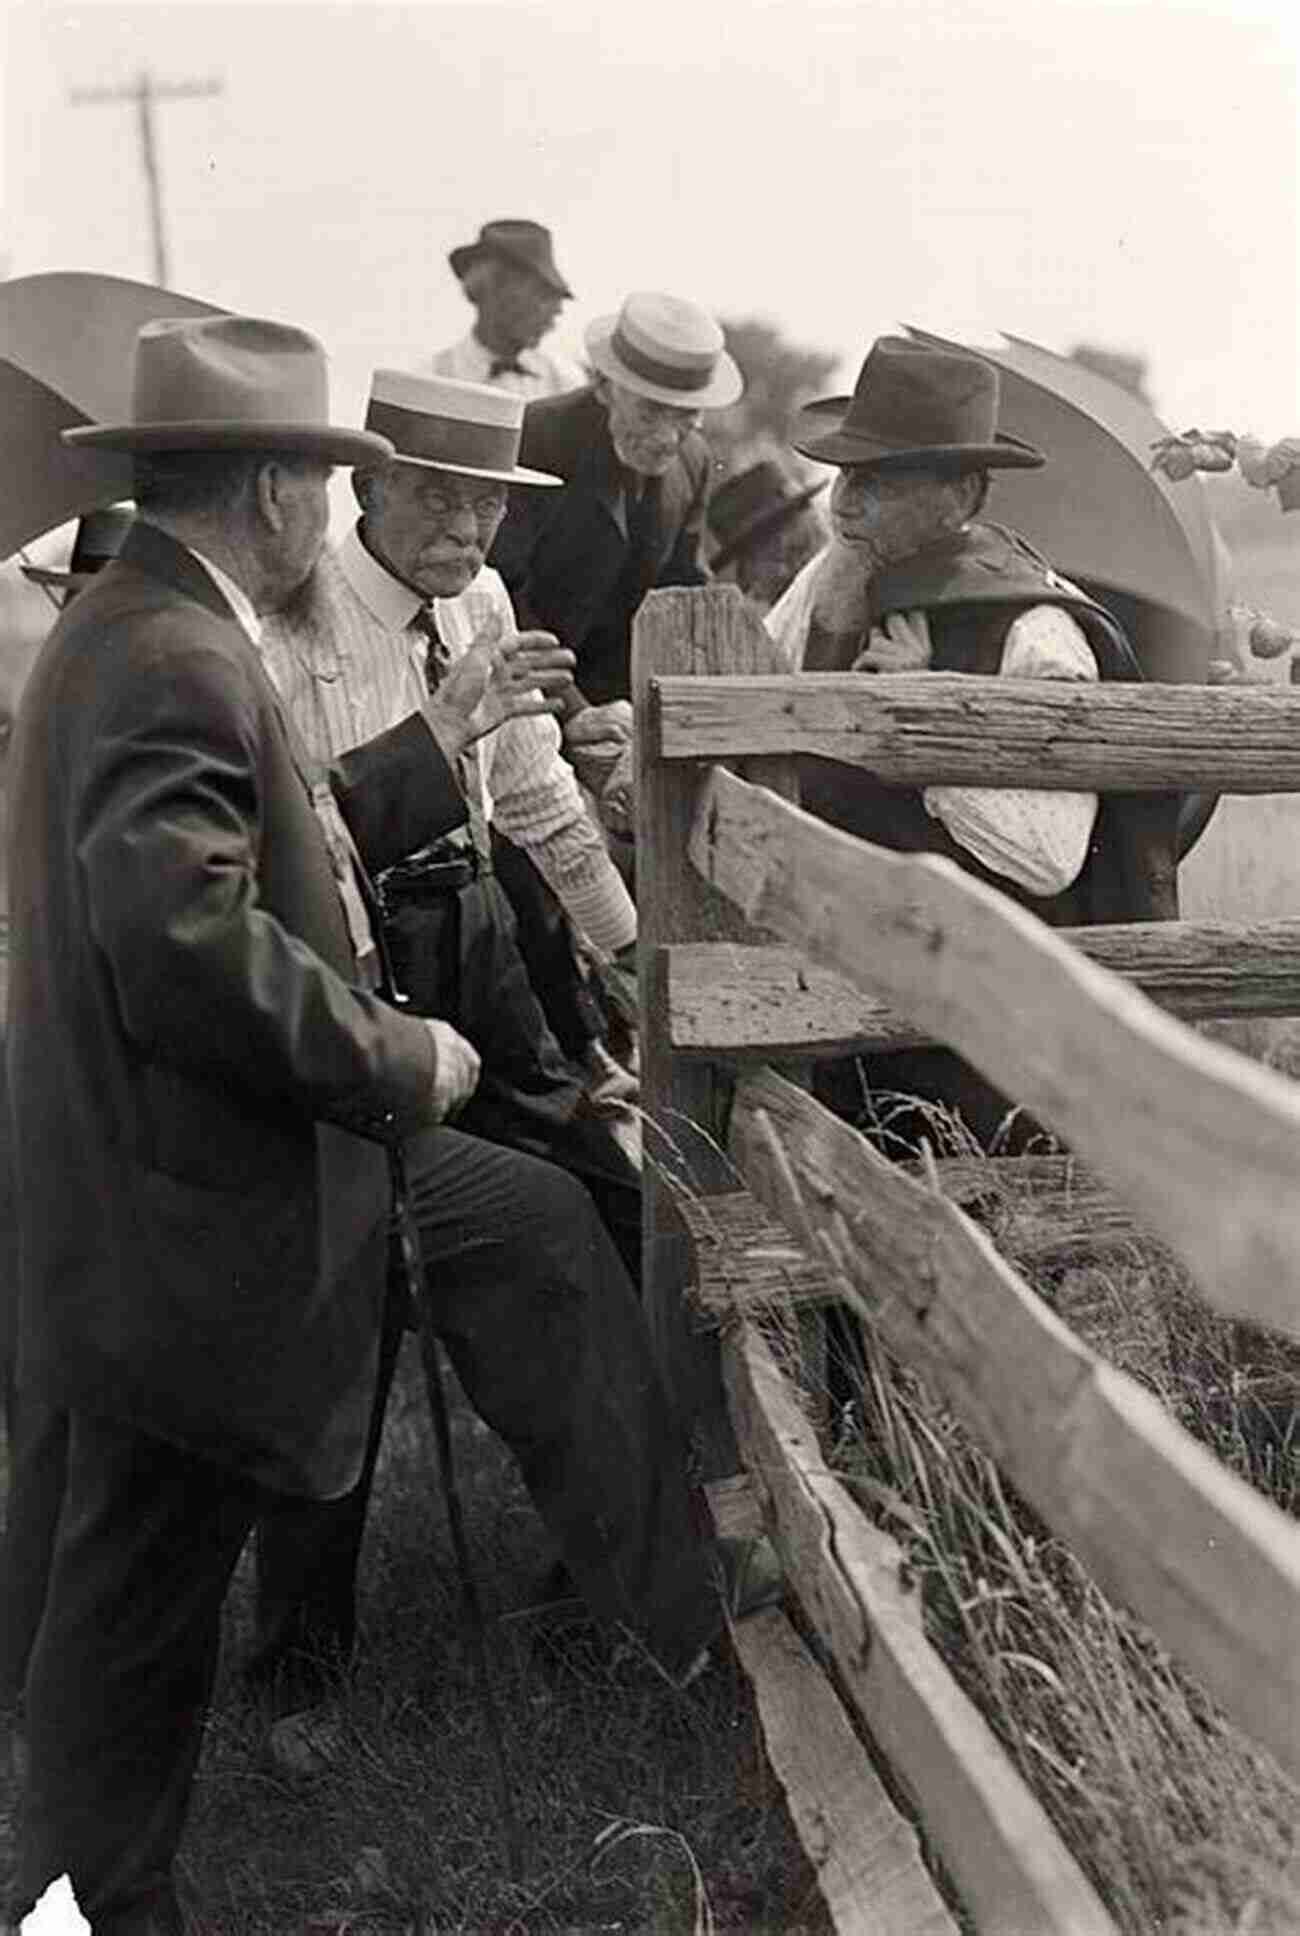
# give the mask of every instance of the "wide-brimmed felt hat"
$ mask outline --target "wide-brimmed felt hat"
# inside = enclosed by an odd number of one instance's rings
[[[517,461],[522,433],[525,398],[497,387],[388,369],[373,372],[365,425],[388,440],[398,461],[518,485],[557,487],[564,481],[557,476],[520,466]]]
[[[772,459],[763,459],[724,480],[711,495],[708,510],[708,525],[717,547],[709,561],[714,568],[722,568],[736,556],[797,516],[827,485],[828,478],[802,485]]]
[[[977,357],[895,337],[881,337],[868,351],[852,397],[834,397],[809,404],[798,414],[792,446],[810,459],[845,467],[896,470],[920,468],[958,472],[1004,467],[1037,467],[1046,459],[1036,447],[998,432],[999,383],[995,368]]]
[[[297,455],[343,465],[384,461],[392,452],[381,436],[329,423],[327,362],[323,346],[307,331],[259,318],[222,316],[160,318],[143,325],[136,337],[131,421],[84,426],[61,433],[68,445],[142,452],[241,450]]]
[[[493,257],[530,271],[556,293],[571,300],[573,292],[555,264],[551,232],[541,224],[525,219],[501,219],[485,222],[476,240],[449,251],[448,262],[459,280],[479,260]]]
[[[80,589],[105,565],[116,557],[135,517],[134,504],[124,503],[91,511],[83,515],[79,521],[67,569],[59,570],[24,564],[19,567],[23,577],[34,584],[71,591]]]
[[[725,348],[723,333],[716,321],[698,305],[669,295],[641,291],[628,296],[617,314],[600,318],[589,325],[584,336],[590,361],[599,372],[629,389],[652,400],[689,409],[726,407],[738,400],[744,389],[744,376]]]

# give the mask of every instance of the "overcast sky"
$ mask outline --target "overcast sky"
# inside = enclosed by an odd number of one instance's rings
[[[158,112],[173,287],[218,303],[300,322],[322,334],[333,354],[338,405],[357,410],[372,363],[407,363],[458,335],[469,318],[444,258],[489,216],[530,215],[554,227],[560,265],[578,293],[560,332],[577,349],[583,324],[640,286],[687,294],[723,314],[765,314],[802,341],[840,353],[849,383],[871,337],[899,321],[990,340],[1001,327],[1065,350],[1081,338],[1147,354],[1156,402],[1166,418],[1280,435],[1300,431],[1297,367],[1297,87],[1300,47],[1297,0],[1145,0],[1117,7],[1083,0],[603,0],[475,0],[472,5],[173,0],[166,7],[9,2],[3,63],[5,128],[0,255],[13,275],[76,267],[153,280],[148,211],[133,111],[125,105],[73,106],[71,89],[128,82],[146,63],[160,82],[220,79],[219,98],[178,100]]]

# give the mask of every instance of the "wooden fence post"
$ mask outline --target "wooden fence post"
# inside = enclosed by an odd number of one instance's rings
[[[730,1091],[711,1064],[674,1057],[669,1036],[666,946],[685,939],[754,940],[760,937],[724,899],[701,880],[687,859],[687,841],[706,762],[667,763],[660,760],[657,680],[661,675],[770,673],[787,669],[758,616],[736,587],[652,591],[640,609],[633,630],[632,680],[636,717],[636,869],[639,937],[643,1132],[643,1296],[660,1362],[674,1397],[695,1434],[706,1479],[735,1471],[738,1460],[722,1394],[717,1340],[690,1327],[682,1296],[690,1269],[689,1241],[673,1200],[679,1191],[706,1198],[740,1187],[725,1153],[725,1113]],[[747,777],[795,798],[794,761],[786,756],[746,761]]]

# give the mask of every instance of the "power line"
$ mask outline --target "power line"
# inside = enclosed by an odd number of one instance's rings
[[[161,188],[161,175],[155,134],[154,109],[156,102],[180,99],[208,98],[222,94],[222,82],[214,79],[158,85],[147,69],[142,69],[134,82],[120,86],[72,90],[69,98],[74,105],[131,102],[135,103],[142,160],[149,196],[155,282],[164,287],[169,283],[169,266]]]

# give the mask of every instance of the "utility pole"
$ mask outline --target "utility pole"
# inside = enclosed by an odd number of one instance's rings
[[[135,103],[142,161],[149,195],[153,255],[154,281],[161,286],[166,286],[170,278],[154,120],[155,101],[216,96],[222,92],[221,82],[212,80],[157,85],[147,69],[142,69],[134,82],[120,87],[73,90],[69,98],[74,105],[127,101]]]

